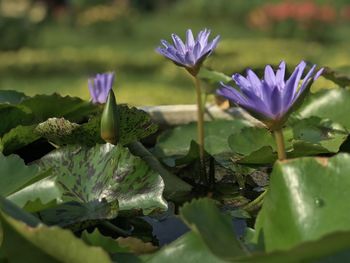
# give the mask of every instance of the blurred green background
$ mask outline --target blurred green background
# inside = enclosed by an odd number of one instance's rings
[[[62,0],[0,0],[0,89],[16,89],[29,94],[58,92],[88,99],[87,78],[97,72],[116,71],[116,79],[114,87],[119,102],[140,105],[195,103],[195,96],[191,81],[183,69],[177,67],[154,51],[159,44],[160,38],[170,40],[170,34],[174,32],[184,37],[186,29],[191,28],[195,33],[206,27],[212,29],[212,37],[221,34],[221,40],[216,51],[204,64],[209,67],[227,74],[244,71],[247,67],[258,69],[268,63],[276,65],[283,59],[292,66],[298,63],[301,59],[321,65],[336,68],[347,68],[350,63],[350,0],[292,1],[224,0]],[[317,82],[316,88],[331,87],[332,83],[322,79]]]

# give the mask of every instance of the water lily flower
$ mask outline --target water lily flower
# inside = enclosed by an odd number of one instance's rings
[[[93,78],[88,79],[88,87],[90,92],[91,98],[93,103],[98,104],[102,104],[106,103],[109,92],[112,88],[114,80],[115,74],[111,72],[108,73],[96,74],[97,75]]]
[[[194,76],[198,74],[201,65],[206,58],[210,55],[217,45],[221,36],[216,36],[212,41],[208,43],[208,39],[211,31],[207,29],[201,30],[195,40],[192,32],[189,28],[186,33],[186,44],[176,34],[172,34],[172,38],[174,45],[170,44],[165,40],[161,40],[161,44],[164,45],[159,47],[155,50],[159,53],[172,61],[177,65],[186,68],[190,74]]]
[[[264,78],[260,80],[252,70],[248,69],[246,78],[239,74],[235,74],[231,77],[238,86],[238,90],[221,82],[221,88],[216,92],[221,96],[225,97],[246,110],[253,116],[260,120],[271,130],[280,129],[287,119],[292,110],[305,96],[312,83],[322,74],[323,68],[316,72],[316,65],[313,65],[301,82],[302,76],[306,66],[305,62],[301,60],[288,80],[285,80],[286,63],[283,60],[275,73],[270,65],[265,66]]]

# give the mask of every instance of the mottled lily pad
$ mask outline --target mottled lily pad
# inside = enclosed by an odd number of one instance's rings
[[[59,214],[66,214],[61,220],[71,221],[75,218],[74,222],[78,221],[76,213],[78,210],[72,210],[72,203],[68,206],[66,202],[75,202],[73,205],[80,204],[80,216],[85,217],[92,217],[93,209],[90,208],[95,206],[95,216],[98,212],[101,218],[112,218],[116,216],[115,210],[116,202],[119,202],[119,209],[123,211],[139,210],[146,214],[150,213],[156,210],[164,210],[168,207],[162,196],[164,185],[163,181],[159,174],[150,169],[146,163],[139,158],[131,155],[128,149],[121,146],[114,146],[110,144],[103,144],[91,148],[79,146],[67,146],[54,151],[41,159],[38,163],[42,170],[51,169],[51,174],[56,177],[56,182],[60,189],[62,196],[60,201],[65,206],[60,206],[55,209],[50,209],[48,213],[54,213],[60,218]],[[50,223],[57,223],[54,216],[50,215]],[[49,217],[44,210],[41,214],[44,219]],[[110,213],[105,213],[106,209],[99,212],[102,204]],[[111,205],[106,207],[105,202]]]
[[[86,123],[81,125],[74,123],[62,118],[51,118],[44,122],[39,124],[36,129],[37,133],[46,138],[55,144],[60,145],[73,144],[77,144],[89,146],[93,146],[97,143],[104,143],[100,136],[100,115],[92,118]],[[143,138],[157,131],[158,127],[152,121],[149,115],[143,111],[135,108],[130,108],[125,105],[120,105],[118,109],[120,113],[120,144],[125,145]]]

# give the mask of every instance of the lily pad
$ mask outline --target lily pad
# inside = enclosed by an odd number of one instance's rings
[[[179,126],[171,130],[165,132],[159,136],[156,146],[156,152],[159,157],[172,156],[185,156],[190,149],[191,141],[197,141],[197,128],[195,123]],[[227,139],[234,131],[239,131],[245,127],[253,126],[249,122],[242,120],[217,120],[209,122],[205,122],[205,150],[213,155],[224,152],[232,152],[227,143]]]
[[[119,201],[120,210],[142,210],[146,214],[158,209],[162,210],[168,207],[162,196],[164,185],[163,181],[159,175],[148,167],[146,163],[139,158],[131,155],[127,148],[120,146],[114,146],[110,144],[103,144],[91,148],[76,146],[67,146],[54,151],[41,159],[38,163],[42,170],[52,169],[52,175],[56,177],[56,181],[59,186],[62,193],[62,202],[79,202],[83,204],[91,202],[106,200],[109,204]]]
[[[347,67],[344,67],[336,69],[326,68],[323,74],[321,75],[327,79],[328,79],[342,87],[345,87],[350,86],[350,68],[349,66],[345,66]]]
[[[0,103],[16,104],[20,103],[23,99],[27,98],[27,97],[24,93],[16,91],[17,90],[0,90]]]
[[[215,255],[225,260],[229,260],[246,254],[240,241],[237,239],[233,229],[232,219],[228,216],[222,215],[216,206],[214,201],[207,199],[200,199],[198,200],[194,200],[190,203],[183,206],[180,211],[181,217],[185,222],[194,232],[198,232],[206,244]],[[207,226],[215,226],[215,230],[211,227]]]
[[[185,206],[181,213],[181,217],[188,223],[192,231],[184,235],[172,243],[164,247],[147,260],[152,263],[165,262],[241,262],[253,263],[308,262],[347,262],[350,258],[350,231],[332,233],[325,236],[318,240],[299,243],[290,249],[286,250],[277,250],[269,252],[259,251],[249,251],[248,248],[237,246],[237,241],[232,229],[230,229],[226,216],[222,215],[215,206],[213,201],[206,199],[197,200]],[[275,209],[283,210],[284,208],[279,207]],[[280,232],[281,237],[285,232]],[[276,222],[280,219],[276,217]],[[218,239],[213,237],[219,236]]]
[[[19,125],[28,125],[32,123],[34,118],[29,108],[23,106],[17,105],[4,104],[0,104],[0,116],[2,121],[0,123],[0,136],[2,136],[13,128],[14,128]]]
[[[274,167],[271,177],[269,190],[265,198],[261,212],[259,214],[256,225],[257,233],[264,236],[264,241],[267,251],[282,249],[288,249],[303,242],[308,241],[316,240],[326,235],[336,231],[350,231],[350,225],[349,224],[350,218],[349,214],[344,212],[350,210],[350,203],[345,201],[350,198],[350,194],[348,190],[350,186],[350,180],[349,176],[350,170],[349,164],[350,160],[350,155],[344,154],[340,154],[331,158],[303,158],[281,162],[277,162]]]
[[[92,247],[89,246],[74,236],[70,231],[61,229],[57,227],[48,227],[41,224],[35,227],[32,227],[14,219],[0,211],[0,220],[3,231],[3,240],[1,248],[3,256],[10,262],[43,262],[47,263],[56,262],[73,262],[77,263],[82,262],[86,263],[91,262],[96,262],[111,263],[109,255],[100,248]]]
[[[7,157],[0,153],[0,195],[7,196],[23,188],[29,184],[35,182],[36,179],[40,177],[39,169],[36,165],[26,166],[23,161],[19,156],[15,155],[11,155]]]
[[[220,259],[213,254],[199,236],[192,232],[191,232],[184,235],[159,251],[149,258],[147,262],[152,263],[161,263],[165,262],[169,263],[188,262],[214,263],[223,263],[228,261]]]
[[[232,78],[221,72],[216,71],[208,69],[209,68],[202,67],[200,71],[198,76],[202,79],[205,80],[209,80],[210,82],[217,83],[222,82],[226,83],[233,80],[232,79]]]
[[[294,119],[289,122],[289,126],[283,130],[287,155],[290,158],[327,153],[334,153],[338,152],[341,145],[346,139],[348,135],[348,131],[340,125],[329,120],[321,119],[317,117],[312,117],[305,119]],[[277,159],[276,146],[273,136],[268,130],[262,128],[252,127],[248,127],[230,135],[228,142],[232,150],[235,154],[234,159],[240,163],[251,163],[255,164],[262,163],[272,163]]]
[[[36,134],[35,129],[36,125],[32,125],[26,126],[19,125],[7,132],[0,140],[0,151],[7,155],[13,153],[17,150],[34,142],[40,139],[41,136],[37,133]]]
[[[57,200],[60,200],[61,192],[57,184],[54,176],[50,176],[50,169],[47,172],[48,177],[40,180],[8,196],[7,198],[18,206],[29,212],[37,212],[57,205]]]
[[[342,89],[332,89],[318,92],[307,98],[302,107],[298,110],[297,114],[302,118],[306,118],[311,116],[315,116],[326,119],[329,119],[334,122],[340,124],[346,128],[350,130],[350,119],[347,114],[350,110],[350,90]]]
[[[63,117],[70,121],[79,122],[81,121],[89,115],[98,111],[98,107],[92,103],[88,102],[76,97],[65,96],[65,97],[55,93],[51,95],[38,95],[25,99],[20,105],[30,109],[32,113],[35,117],[35,122],[40,122],[52,117]]]
[[[36,129],[36,132],[50,141],[57,145],[78,144],[80,145],[93,146],[97,143],[101,143],[105,142],[101,139],[100,132],[100,124],[101,120],[99,116],[91,118],[88,122],[81,125],[71,122],[63,118],[51,118],[44,122],[39,124]],[[120,122],[120,144],[125,145],[144,138],[157,131],[158,127],[152,121],[149,115],[143,111],[135,108],[130,108],[124,105],[120,105],[118,109],[121,117]]]

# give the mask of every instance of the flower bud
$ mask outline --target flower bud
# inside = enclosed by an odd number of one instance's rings
[[[119,115],[116,102],[115,96],[113,90],[110,90],[108,96],[101,118],[101,138],[107,142],[108,142],[115,145],[118,143],[119,139]]]

